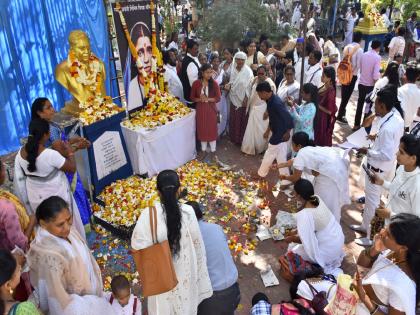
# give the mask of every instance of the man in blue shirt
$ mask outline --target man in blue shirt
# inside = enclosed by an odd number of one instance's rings
[[[261,100],[267,101],[267,109],[269,121],[269,126],[264,136],[267,138],[271,130],[271,138],[270,136],[268,147],[265,153],[260,167],[257,174],[261,177],[266,177],[274,160],[276,160],[277,164],[282,163],[287,161],[287,143],[290,138],[290,133],[293,128],[293,120],[288,110],[282,101],[272,90],[268,82],[262,82],[257,85],[256,90]],[[289,168],[282,168],[278,170],[280,174],[289,175]]]
[[[206,251],[207,262],[207,266],[213,290],[213,296],[202,301],[198,307],[197,315],[233,315],[240,301],[240,293],[239,286],[237,282],[238,276],[238,272],[231,255],[223,229],[219,225],[210,223],[203,221],[203,214],[198,203],[191,201],[186,203],[193,207],[197,218],[204,243]]]

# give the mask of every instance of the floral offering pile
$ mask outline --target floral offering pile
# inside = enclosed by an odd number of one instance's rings
[[[123,122],[123,125],[130,129],[135,130],[141,129],[143,128],[150,129],[165,125],[170,122],[181,118],[189,114],[191,110],[175,97],[166,92],[156,91],[151,95],[145,108],[133,114],[133,116],[128,120]]]
[[[105,98],[99,97],[91,97],[85,102],[81,102],[79,106],[84,110],[79,114],[79,119],[84,126],[92,124],[110,117],[125,110],[112,102],[112,98],[108,96],[103,97]]]
[[[205,216],[207,221],[220,224],[229,236],[234,236],[235,242],[234,253],[242,252],[247,253],[255,248],[256,241],[250,236],[255,230],[255,223],[258,219],[257,211],[261,202],[259,195],[260,184],[249,181],[241,172],[227,171],[222,171],[218,166],[205,163],[194,160],[177,169],[181,182],[181,189],[187,189],[187,196],[181,202],[189,200],[197,201],[206,206]],[[114,226],[132,229],[136,223],[143,209],[154,203],[158,198],[156,187],[156,177],[143,179],[135,175],[124,180],[119,180],[106,187],[99,197],[104,205],[95,204],[93,208],[95,216]]]

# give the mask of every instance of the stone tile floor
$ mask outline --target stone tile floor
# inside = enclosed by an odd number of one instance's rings
[[[249,256],[245,259],[235,258],[239,273],[239,282],[242,298],[236,314],[249,314],[252,296],[259,291],[266,293],[272,302],[278,302],[289,299],[289,285],[279,277],[280,285],[273,287],[265,288],[259,274],[259,268],[267,263],[271,265],[276,274],[279,267],[277,258],[286,251],[287,245],[283,241],[276,242],[271,239],[259,243],[253,257]],[[101,256],[99,259],[103,261],[103,256],[98,253],[111,252],[110,261],[106,262],[107,269],[104,275],[105,278],[117,272],[133,270],[132,260],[127,255],[127,243],[116,241],[114,237],[109,235],[105,237],[93,231],[89,236],[89,242],[96,257]],[[353,241],[357,235],[349,229],[348,225],[362,221],[360,211],[363,206],[353,203],[343,209],[341,224],[345,235],[345,246],[346,256],[343,262],[343,270],[350,275],[355,272],[353,257],[358,255],[362,248],[356,245]],[[263,156],[247,156],[241,153],[239,147],[232,144],[225,136],[218,142],[217,155],[222,162],[231,165],[236,164],[238,169],[242,169],[249,173],[256,173]],[[358,187],[358,178],[360,161],[353,156],[351,164],[351,173],[350,177],[351,195],[354,199],[364,194]],[[278,210],[286,208],[287,197],[281,192],[276,199],[271,193],[267,197],[270,202],[273,221]],[[351,126],[336,124],[334,135],[334,142],[339,144],[351,131]],[[353,122],[357,92],[355,92],[349,104],[347,118]],[[1,158],[11,171],[15,154],[13,153]],[[275,172],[271,172],[267,178],[269,185],[274,185],[277,181]],[[6,180],[5,186],[11,189],[11,183]],[[337,102],[339,106],[340,99],[338,96]]]

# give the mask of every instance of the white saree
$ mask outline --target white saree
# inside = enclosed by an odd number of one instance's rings
[[[302,244],[292,245],[289,249],[300,256],[305,260],[320,265],[326,274],[335,274],[339,271],[344,255],[343,247],[344,245],[344,235],[341,227],[324,203],[319,197],[320,205],[316,208],[306,208],[298,212],[295,216],[297,224],[297,231]]]
[[[40,309],[46,314],[53,315],[94,315],[115,314],[109,302],[102,298],[103,289],[100,269],[85,242],[81,237],[76,230],[72,229],[68,237],[68,241],[53,235],[41,227],[38,227],[34,241],[32,241],[27,257],[30,273],[31,284],[35,288],[34,293],[35,299],[39,304]]]
[[[172,290],[168,292],[154,296],[148,297],[148,310],[150,315],[193,315],[197,314],[197,308],[201,301],[213,295],[213,293],[206,263],[206,254],[198,223],[192,207],[185,205],[180,205],[182,214],[182,221],[180,245],[180,251],[176,257],[172,257],[176,275],[178,280],[178,285]],[[142,211],[135,228],[131,241],[131,246],[137,250],[149,247],[153,244],[151,234],[149,215],[149,208]],[[155,204],[157,212],[157,236],[159,243],[167,239],[167,234],[166,217],[160,203]]]
[[[320,173],[315,178],[313,182],[315,193],[321,197],[338,222],[340,222],[341,216],[341,209],[343,205],[350,203],[348,178],[349,170],[349,161],[346,159],[347,151],[337,148],[325,147],[306,147],[299,150],[296,157],[293,162],[293,168],[311,174],[311,170]]]
[[[232,104],[238,109],[238,108],[242,107],[242,103],[246,95],[246,92],[254,76],[252,71],[250,67],[244,64],[240,71],[238,71],[235,63],[231,70],[230,81],[231,87],[229,93],[229,99]]]
[[[268,119],[264,120],[263,118],[265,111],[266,113],[267,106],[266,102],[260,99],[256,91],[256,87],[258,84],[258,78],[255,78],[247,91],[248,101],[247,112],[249,115],[248,121],[241,147],[241,151],[250,155],[260,154],[266,150],[268,145],[268,140],[263,136],[267,129],[269,121]],[[269,83],[274,94],[276,92],[276,88],[274,83],[269,77],[265,81]]]

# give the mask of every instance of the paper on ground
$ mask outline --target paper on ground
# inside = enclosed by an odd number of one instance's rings
[[[270,239],[272,237],[270,231],[267,227],[263,225],[258,225],[256,235],[260,241],[267,240],[265,239]]]
[[[268,269],[265,270],[260,272],[261,277],[266,288],[267,287],[279,285],[279,281],[275,275],[273,271],[271,266],[269,266]]]
[[[347,137],[347,141],[343,143],[338,145],[342,148],[347,149],[352,148],[356,148],[356,149],[364,147],[368,147],[372,142],[366,138],[367,134],[365,128],[360,128],[360,129],[351,134]]]

